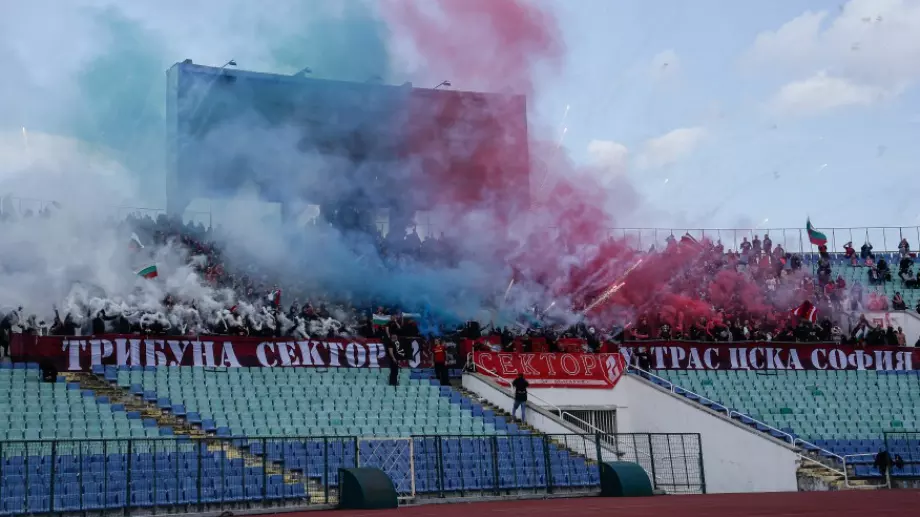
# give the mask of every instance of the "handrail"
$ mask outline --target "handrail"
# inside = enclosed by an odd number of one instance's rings
[[[716,404],[720,407],[724,408],[726,419],[734,421],[733,416],[743,417],[758,425],[766,428],[787,437],[791,446],[796,448],[798,444],[807,446],[819,451],[825,455],[836,458],[842,463],[844,462],[844,457],[800,438],[796,438],[793,434],[783,431],[743,413],[731,409],[719,402],[708,398],[677,385],[667,379],[658,376],[640,368],[629,365],[626,372],[636,374],[630,370],[639,371],[666,383],[672,393],[678,394],[676,389],[680,389],[683,393],[688,393],[708,402]],[[817,463],[841,475],[845,474],[830,466],[816,460],[808,457],[796,451],[801,458]],[[723,410],[713,409],[717,414],[721,415]]]
[[[844,455],[844,483],[847,488],[860,489],[872,489],[884,487],[891,488],[890,468],[885,475],[885,481],[883,484],[875,485],[851,485],[849,481],[849,477],[846,460],[847,458],[866,457],[874,457],[876,454],[868,453],[861,453],[859,454],[854,454]]]
[[[564,420],[566,415],[574,420],[583,424],[595,432],[604,435],[610,434],[607,432],[600,429],[568,412],[564,411],[557,406],[535,395],[528,393],[528,397],[540,402],[556,411],[559,417]],[[477,372],[480,369],[491,374],[498,379],[503,378],[496,372],[476,363],[472,353],[468,353],[467,360],[467,364],[472,364],[477,368]]]
[[[549,402],[535,395],[528,393],[528,397],[541,402],[551,408],[556,410],[558,415],[561,420],[566,421],[565,415],[576,421],[584,424],[586,427],[591,429],[600,436],[611,436],[610,432],[602,430]],[[476,363],[472,353],[468,353],[466,362],[491,374],[497,379],[502,378],[496,372]],[[642,455],[653,461],[654,459],[651,453],[643,451],[636,447],[634,451],[636,455]],[[613,451],[617,456],[621,456],[619,441],[617,441]],[[614,432],[612,436],[618,436]]]

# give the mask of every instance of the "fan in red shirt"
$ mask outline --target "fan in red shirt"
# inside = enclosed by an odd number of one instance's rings
[[[437,379],[442,386],[449,386],[449,381],[446,360],[446,348],[440,339],[436,338],[432,346],[433,360],[436,380]]]

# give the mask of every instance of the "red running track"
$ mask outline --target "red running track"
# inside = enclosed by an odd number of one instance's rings
[[[591,516],[652,517],[857,517],[904,517],[915,513],[920,506],[920,490],[880,490],[876,491],[808,492],[708,495],[662,496],[647,498],[587,498],[420,505],[391,510],[314,511],[280,515],[291,517],[466,517],[472,515],[479,517],[587,517]]]

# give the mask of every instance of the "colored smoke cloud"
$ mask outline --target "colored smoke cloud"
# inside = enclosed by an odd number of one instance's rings
[[[201,286],[182,262],[183,252],[171,248],[156,250],[162,263],[160,288],[145,284],[138,295],[136,280],[119,257],[126,244],[124,228],[101,229],[98,221],[125,216],[126,210],[112,206],[164,207],[166,68],[184,59],[217,67],[233,58],[245,70],[291,74],[309,66],[313,77],[358,82],[374,81],[430,87],[448,78],[457,89],[528,95],[528,102],[540,94],[541,77],[561,71],[566,48],[552,14],[535,3],[512,0],[326,1],[320,2],[183,0],[139,2],[37,0],[0,5],[0,65],[13,79],[0,99],[0,195],[61,202],[60,217],[32,220],[0,235],[1,307],[23,306],[48,318],[50,304],[73,298],[131,299],[142,306],[157,308],[165,285],[204,306],[218,306],[233,299]],[[453,178],[432,174],[434,181],[381,193],[358,179],[393,164],[347,162],[344,144],[331,143],[332,154],[303,149],[304,134],[290,124],[267,124],[256,111],[246,111],[210,132],[213,159],[245,158],[253,180],[228,192],[204,192],[225,200],[210,208],[231,260],[240,265],[255,263],[303,293],[346,292],[351,296],[405,304],[426,302],[448,319],[481,318],[515,269],[522,274],[505,303],[508,314],[555,300],[559,318],[574,319],[580,307],[614,282],[638,260],[629,242],[605,243],[618,213],[630,212],[643,203],[624,175],[574,164],[537,119],[528,121],[529,188],[510,198],[497,195],[504,179],[473,196],[441,200],[426,216],[431,230],[452,236],[460,260],[454,268],[422,266],[387,272],[366,238],[329,229],[303,230],[286,227],[258,201],[257,187],[267,185],[293,203],[300,189],[314,195],[313,204],[346,192],[355,203],[411,192],[418,198],[439,196]],[[693,257],[652,258],[637,269],[611,303],[628,307],[647,307],[654,299],[669,312],[706,313],[700,302],[670,285],[670,275],[687,267]],[[496,173],[521,158],[519,147],[471,144],[464,150],[471,165]],[[722,277],[715,297],[752,287],[747,279]],[[511,132],[501,109],[487,117],[496,135]],[[334,136],[328,128],[313,128],[308,136],[315,139]],[[439,167],[438,150],[434,148],[423,166]],[[447,102],[430,108],[448,113],[458,106]],[[390,213],[390,231],[402,231],[399,219]],[[272,176],[279,170],[298,171],[287,177]]]

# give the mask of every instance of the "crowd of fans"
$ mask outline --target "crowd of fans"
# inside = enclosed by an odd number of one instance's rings
[[[625,339],[634,340],[757,341],[800,342],[814,341],[898,346],[906,344],[903,329],[878,322],[871,322],[864,316],[852,317],[864,310],[908,310],[900,291],[895,293],[890,303],[880,290],[870,290],[857,281],[849,285],[842,275],[833,276],[832,259],[825,245],[820,245],[814,267],[804,268],[806,262],[802,255],[786,252],[780,245],[774,246],[768,234],[761,240],[756,234],[751,241],[745,237],[737,250],[725,251],[721,243],[700,243],[686,234],[679,242],[674,236],[668,237],[666,253],[678,246],[689,245],[700,248],[695,273],[687,276],[693,280],[684,292],[698,292],[701,300],[712,301],[701,284],[715,281],[720,271],[739,271],[756,286],[768,306],[753,312],[743,300],[733,297],[729,302],[715,307],[716,315],[691,321],[680,312],[676,317],[653,310],[644,312],[625,332]],[[866,242],[858,259],[850,242],[844,248],[844,256],[851,266],[867,268],[867,283],[872,286],[891,280],[885,260],[875,262],[871,244]],[[917,284],[912,272],[914,258],[905,238],[899,245],[900,265],[899,275],[906,286],[912,287]],[[915,309],[920,314],[920,302]]]
[[[354,303],[348,294],[297,299],[288,293],[303,293],[305,289],[296,280],[277,278],[250,265],[236,266],[227,260],[213,229],[160,216],[129,216],[121,225],[155,246],[175,242],[187,249],[191,264],[206,284],[235,293],[226,306],[206,314],[195,300],[183,300],[166,294],[158,311],[145,311],[110,301],[61,314],[56,307],[50,323],[16,309],[0,315],[0,340],[6,347],[11,333],[66,335],[86,335],[108,333],[162,335],[194,335],[376,337],[437,335],[475,339],[494,334],[504,347],[516,340],[544,339],[552,349],[561,338],[581,338],[589,350],[597,350],[604,341],[636,340],[753,341],[801,342],[806,341],[864,342],[871,344],[905,345],[903,331],[849,316],[865,309],[880,310],[889,308],[886,298],[856,282],[849,286],[842,276],[832,277],[832,258],[822,245],[813,269],[806,267],[802,256],[773,245],[769,235],[742,240],[738,250],[725,250],[721,242],[698,242],[687,234],[679,240],[669,236],[664,250],[649,249],[648,254],[672,254],[681,246],[694,249],[693,263],[669,280],[670,293],[692,295],[697,301],[712,304],[713,310],[704,317],[688,317],[681,309],[657,310],[653,301],[637,310],[623,310],[621,316],[573,324],[551,320],[536,306],[513,327],[484,326],[478,321],[448,326],[435,321],[420,307],[388,307],[371,302]],[[457,260],[448,241],[442,237],[422,239],[414,230],[402,237],[392,232],[385,236],[373,227],[372,236],[378,253],[391,268],[418,261],[448,265]],[[744,298],[752,293],[736,292],[716,300],[704,287],[725,271],[742,273],[766,304],[753,311]],[[867,283],[872,286],[893,280],[885,259],[876,260],[868,241],[857,255],[850,242],[844,246],[844,258],[853,267],[867,268]],[[909,245],[905,239],[900,246],[899,276],[906,288],[917,286]],[[895,294],[889,307],[902,310],[907,308],[899,292]],[[804,301],[798,310],[789,310]]]

